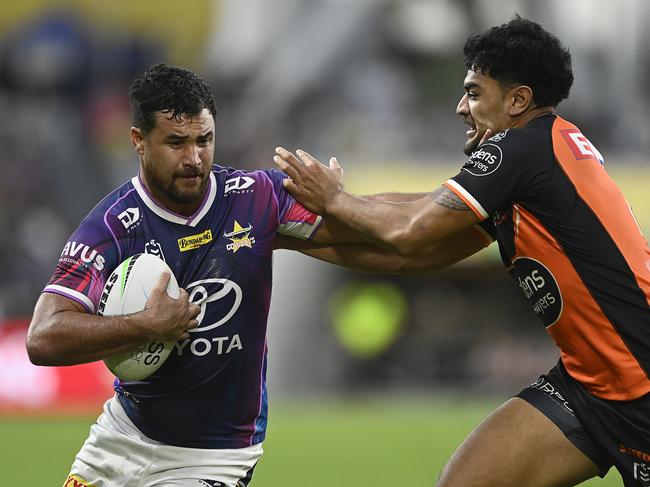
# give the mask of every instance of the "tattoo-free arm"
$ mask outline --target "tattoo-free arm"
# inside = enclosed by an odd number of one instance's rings
[[[479,251],[489,243],[476,228],[471,228],[454,235],[432,246],[428,254],[416,257],[406,257],[381,247],[371,244],[320,246],[309,241],[304,241],[283,237],[288,241],[282,243],[282,248],[295,250],[320,260],[352,269],[368,272],[408,275],[434,271],[455,263]]]
[[[196,316],[200,313],[200,307],[190,303],[186,292],[182,290],[178,299],[171,298],[166,292],[169,273],[164,273],[152,291],[143,311],[127,315],[115,316],[101,316],[90,314],[78,303],[65,297],[47,292],[41,294],[35,308],[27,336],[26,345],[29,358],[35,365],[71,365],[96,361],[118,353],[130,350],[142,343],[155,340],[164,341],[174,341],[190,337],[188,330],[197,326]]]

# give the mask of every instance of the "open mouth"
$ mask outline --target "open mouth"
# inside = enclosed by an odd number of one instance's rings
[[[475,135],[477,131],[476,126],[470,122],[468,121],[464,121],[463,123],[469,127],[470,127],[469,130],[466,131],[466,135],[469,137],[471,137]]]

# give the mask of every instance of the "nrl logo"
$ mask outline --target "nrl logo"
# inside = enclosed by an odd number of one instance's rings
[[[226,249],[236,253],[240,248],[245,247],[251,248],[255,242],[255,237],[248,236],[253,227],[249,223],[247,227],[243,227],[235,220],[232,232],[224,232],[224,236],[232,241],[226,245]]]

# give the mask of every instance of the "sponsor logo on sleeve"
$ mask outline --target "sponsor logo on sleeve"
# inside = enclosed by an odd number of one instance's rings
[[[577,160],[586,159],[594,159],[604,165],[604,158],[600,152],[596,148],[579,130],[574,128],[574,129],[561,130],[560,132]]]
[[[125,229],[128,229],[140,221],[141,217],[140,209],[137,207],[132,208],[128,208],[119,214],[118,217]]]
[[[63,263],[74,264],[82,263],[87,266],[92,265],[96,270],[100,271],[104,269],[105,263],[105,258],[94,249],[81,242],[69,241],[65,245],[60,257],[59,261]]]
[[[546,327],[550,326],[557,322],[561,315],[563,306],[562,297],[557,281],[549,269],[542,263],[534,259],[527,257],[519,257],[513,260],[513,266],[510,270],[520,288],[530,303],[535,313],[543,322]]]
[[[247,193],[251,193],[255,190],[250,189],[256,181],[252,178],[247,176],[236,176],[238,177],[231,178],[225,181],[225,185],[224,194],[234,193],[237,194]]]
[[[471,153],[470,158],[463,167],[464,170],[476,176],[486,176],[495,172],[501,164],[503,155],[500,147],[491,143],[487,143],[480,146],[478,149]]]
[[[202,233],[185,237],[178,239],[179,250],[183,252],[195,249],[212,241],[213,239],[211,230],[207,230]]]
[[[226,249],[236,253],[241,248],[245,247],[252,248],[255,242],[255,237],[250,235],[250,233],[253,228],[250,223],[246,227],[242,227],[235,219],[232,232],[224,232],[224,236],[232,241],[226,245]]]

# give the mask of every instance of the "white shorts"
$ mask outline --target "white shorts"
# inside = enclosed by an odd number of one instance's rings
[[[162,444],[143,435],[130,420],[117,399],[113,397],[104,404],[104,411],[91,428],[89,436],[76,457],[64,487],[186,487],[245,487],[251,479],[253,469],[263,452],[261,444],[239,449],[209,449],[187,448]]]

